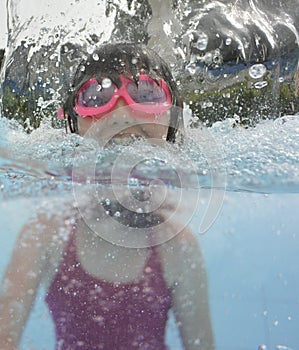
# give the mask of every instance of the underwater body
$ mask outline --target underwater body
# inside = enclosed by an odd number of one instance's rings
[[[77,9],[83,6],[86,16],[92,7],[81,1],[71,6],[74,28],[70,28],[68,12],[46,17],[41,6],[28,23],[23,6],[25,2],[19,1],[7,9],[23,19],[23,28],[14,26],[3,64],[2,77],[3,107],[0,122],[0,201],[1,212],[0,216],[3,252],[0,259],[1,275],[8,262],[19,231],[35,212],[59,212],[83,199],[85,193],[111,186],[111,164],[118,164],[115,184],[135,189],[152,183],[165,190],[177,205],[172,213],[191,227],[203,251],[209,283],[209,295],[216,349],[297,349],[299,345],[298,335],[299,283],[296,272],[298,264],[299,150],[299,132],[297,79],[298,69],[298,8],[296,0],[285,5],[278,1],[191,2],[163,3],[174,8],[162,22],[155,14],[160,2],[109,2],[110,9],[104,8],[85,25],[86,33],[93,33],[100,12],[108,21],[107,29],[87,41],[74,18],[83,16]],[[185,142],[173,152],[138,141],[138,153],[133,148],[98,149],[97,158],[92,157],[95,146],[76,135],[66,134],[56,121],[56,111],[73,73],[72,68],[81,57],[80,45],[86,45],[91,52],[97,40],[101,42],[121,36],[134,41],[145,40],[163,56],[163,48],[174,71],[185,101],[184,114],[186,129]],[[55,335],[50,315],[44,302],[45,292],[42,287],[22,340],[22,349],[53,349]],[[89,164],[89,158],[96,166],[93,183],[82,180],[74,184],[74,173]],[[171,349],[183,349],[171,314],[166,338]],[[157,24],[164,25],[160,41],[154,40]],[[132,18],[140,25],[125,31],[127,20]],[[162,39],[163,34],[171,43],[173,55]],[[55,22],[60,15],[62,25]],[[236,18],[245,25],[242,29]],[[45,27],[40,25],[41,16]]]

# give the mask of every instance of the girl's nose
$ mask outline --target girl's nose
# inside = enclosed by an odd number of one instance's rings
[[[119,97],[115,106],[115,109],[120,108],[126,106],[127,106],[127,104],[125,100],[124,101],[123,97]]]

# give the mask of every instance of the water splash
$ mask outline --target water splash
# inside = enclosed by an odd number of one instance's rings
[[[299,122],[299,117],[286,116],[274,121],[267,121],[252,129],[245,129],[237,125],[235,119],[215,123],[212,128],[194,129],[187,129],[184,145],[178,149],[166,149],[154,148],[149,144],[141,140],[136,140],[136,144],[126,147],[126,155],[133,159],[143,157],[144,161],[134,168],[134,173],[129,179],[129,185],[135,187],[159,178],[169,187],[177,186],[177,170],[191,178],[193,169],[196,169],[199,186],[205,187],[218,186],[211,182],[211,171],[210,166],[207,162],[207,156],[212,159],[210,140],[214,140],[215,156],[218,162],[214,164],[216,173],[227,175],[228,190],[244,190],[258,192],[299,192],[298,144]],[[0,120],[1,128],[1,189],[0,196],[8,198],[17,195],[35,196],[42,187],[45,195],[49,195],[61,190],[67,191],[71,189],[72,167],[75,165],[85,171],[93,158],[94,146],[93,141],[84,139],[76,135],[70,134],[66,135],[63,130],[53,129],[46,123],[39,129],[30,134],[26,134],[20,127],[16,127],[15,123],[4,118]],[[96,178],[99,183],[107,184],[111,179],[111,166],[122,150],[122,145],[115,148],[103,150],[97,155],[97,163]],[[118,166],[118,175],[113,179],[124,185],[124,178],[122,174],[127,174],[128,160]],[[193,180],[189,182],[191,188],[195,182]],[[219,181],[219,186],[224,186],[224,182]]]
[[[291,1],[284,5],[277,1],[270,3],[252,0],[230,1],[224,3],[220,1],[202,2],[189,1],[187,6],[193,7],[185,19],[182,14],[182,22],[188,24],[183,42],[184,60],[186,60],[186,73],[192,76],[192,80],[187,78],[180,81],[187,86],[184,95],[197,119],[196,126],[202,121],[209,125],[216,121],[228,118],[235,114],[246,124],[253,125],[263,119],[274,119],[282,115],[293,114],[299,111],[298,98],[298,36],[298,16],[296,1]],[[203,51],[199,49],[197,43],[201,33],[205,33],[207,45]],[[213,108],[208,112],[202,109],[202,102],[206,99],[213,100]],[[203,92],[200,96],[194,94],[195,89]],[[222,95],[230,94],[229,99],[223,99]],[[253,83],[250,79],[261,80]]]
[[[263,124],[250,132],[238,126],[253,123],[261,119],[275,118],[298,111],[297,85],[298,75],[298,38],[296,13],[291,12],[296,3],[291,1],[282,10],[268,9],[266,4],[251,0],[226,3],[219,2],[178,1],[171,11],[171,31],[167,31],[167,40],[173,46],[171,51],[178,60],[171,66],[180,78],[177,83],[192,111],[191,125],[200,129],[187,131],[188,138],[197,142],[186,141],[185,149],[190,150],[203,186],[211,186],[205,173],[206,165],[200,155],[205,146],[201,141],[201,123],[212,127],[208,131],[233,152],[238,141],[245,146],[241,153],[251,164],[250,170],[237,153],[227,158],[225,166],[219,165],[221,171],[228,168],[232,188],[275,189],[290,187],[292,191],[297,183],[296,152],[296,139],[293,128],[297,130],[296,118],[285,117],[274,123]],[[28,167],[20,165],[25,157],[29,160],[33,153],[43,171],[58,177],[69,176],[64,169],[70,166],[75,145],[81,142],[76,136],[64,135],[63,131],[51,129],[45,120],[49,118],[57,126],[56,111],[64,99],[77,63],[82,59],[84,51],[92,53],[97,44],[117,37],[139,42],[147,42],[146,26],[151,19],[148,15],[151,2],[145,2],[139,6],[137,1],[110,2],[107,8],[101,3],[92,4],[82,0],[72,4],[61,4],[45,14],[45,7],[35,6],[29,11],[20,0],[9,0],[8,5],[10,33],[8,51],[3,74],[5,93],[3,97],[5,116],[21,120],[30,131],[41,123],[40,128],[28,135],[11,123],[0,141],[5,147],[9,145],[17,164],[27,173]],[[270,129],[279,145],[282,141],[285,148],[282,157],[278,145],[269,146]],[[261,130],[265,132],[268,148],[263,141],[259,146],[256,141]],[[245,142],[248,138],[257,148],[256,152],[250,152],[250,143]],[[133,24],[129,30],[123,25],[129,17]],[[164,1],[162,15],[168,9]],[[21,88],[25,84],[28,91],[23,92]],[[231,143],[225,137],[226,132],[231,138]],[[44,136],[47,141],[47,148],[43,143]],[[289,140],[283,131],[288,130]],[[214,121],[228,119],[218,124]],[[102,26],[97,25],[100,17]],[[24,82],[25,77],[29,77],[29,81]],[[178,160],[178,168],[183,166]],[[102,59],[95,55],[94,60]],[[279,135],[280,122],[282,131]],[[281,32],[282,25],[286,30]]]
[[[37,5],[28,10],[21,0],[8,0],[9,41],[2,79],[5,83],[2,88],[5,93],[3,101],[5,115],[12,118],[16,116],[30,129],[39,126],[41,119],[47,116],[56,124],[55,113],[65,99],[75,70],[85,53],[92,52],[100,43],[120,40],[146,44],[155,50],[172,65],[175,76],[179,78],[181,91],[199,121],[203,121],[208,125],[236,114],[247,124],[254,124],[262,118],[274,118],[299,111],[298,96],[298,17],[296,0],[291,0],[283,5],[277,0],[272,5],[254,0],[228,1],[224,3],[220,1],[186,1],[178,0],[172,5],[171,1],[157,2],[149,0],[144,2],[124,0],[105,3],[96,1],[88,3],[84,0],[62,4],[55,0],[49,7],[48,0],[44,0],[44,6]],[[246,84],[252,73],[248,68],[256,64],[263,64],[267,69],[266,84]],[[203,91],[203,95],[213,96],[213,107],[208,114],[200,108],[202,98],[194,94],[195,90]],[[231,98],[224,99],[220,97],[229,93]],[[168,28],[165,33],[165,22]],[[129,27],[125,23],[132,23]]]

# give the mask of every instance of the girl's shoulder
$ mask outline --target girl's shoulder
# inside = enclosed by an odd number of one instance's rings
[[[157,249],[159,253],[163,266],[165,277],[169,285],[172,286],[181,274],[186,274],[186,270],[190,270],[190,266],[198,261],[202,259],[201,253],[197,239],[191,231],[187,227],[181,231],[177,233],[174,237],[167,241],[157,246]]]

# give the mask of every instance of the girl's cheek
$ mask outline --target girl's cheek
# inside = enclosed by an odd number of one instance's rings
[[[168,126],[159,124],[149,124],[147,125],[143,125],[145,126],[141,127],[142,131],[146,134],[151,138],[156,138],[163,139],[166,137],[168,130]]]
[[[79,135],[84,136],[84,135],[89,129],[92,123],[92,118],[90,117],[86,117],[84,118],[78,117],[78,129]]]

